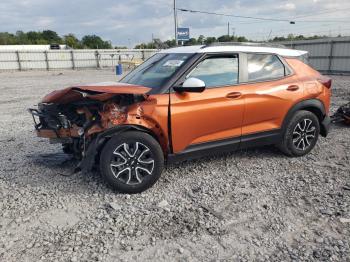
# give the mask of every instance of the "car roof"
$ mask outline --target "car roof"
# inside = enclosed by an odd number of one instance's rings
[[[161,51],[160,53],[215,53],[236,52],[259,53],[268,53],[275,54],[286,57],[296,57],[304,55],[308,53],[307,51],[298,50],[285,48],[269,47],[263,46],[241,45],[221,45],[215,46],[196,45],[192,46],[185,46],[167,49]]]

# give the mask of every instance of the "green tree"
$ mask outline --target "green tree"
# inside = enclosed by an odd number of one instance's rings
[[[16,34],[16,42],[19,44],[29,44],[29,42],[27,34],[22,31],[17,31]]]
[[[242,36],[238,36],[240,37],[237,37],[237,42],[248,42],[249,41],[246,37]]]
[[[0,32],[0,45],[10,45],[17,44],[17,41],[15,36],[14,35],[7,32]]]
[[[218,40],[220,42],[229,42],[234,41],[234,37],[231,37],[227,35],[225,35],[218,37],[217,41]]]
[[[185,43],[186,46],[192,45],[196,45],[198,43],[196,38],[190,38],[188,42],[187,40]]]
[[[27,33],[28,43],[31,44],[38,44],[39,40],[44,40],[44,41],[41,42],[47,44],[49,43],[45,40],[43,39],[42,34],[41,32],[30,31],[28,32]]]
[[[207,37],[205,40],[205,44],[207,44],[207,45],[212,43],[217,42],[217,41],[216,37]]]
[[[205,38],[205,36],[204,35],[200,35],[197,40],[197,43],[200,44],[204,44]]]
[[[41,34],[43,39],[47,41],[50,44],[54,44],[52,43],[58,44],[62,43],[62,40],[56,32],[51,30],[44,30]]]
[[[82,38],[82,44],[85,48],[100,49],[111,49],[112,47],[111,43],[107,41],[102,40],[101,37],[94,35],[87,35]]]
[[[79,40],[75,35],[70,33],[70,34],[64,36],[63,40],[64,44],[72,48],[76,49],[81,48],[81,44]]]

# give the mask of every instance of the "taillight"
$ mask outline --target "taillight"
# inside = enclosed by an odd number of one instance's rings
[[[319,82],[323,85],[329,89],[331,88],[332,83],[332,79],[328,77],[322,76],[322,77],[318,79],[318,83]]]

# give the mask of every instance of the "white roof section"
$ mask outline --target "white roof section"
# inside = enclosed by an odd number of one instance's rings
[[[193,46],[186,46],[162,50],[160,53],[210,53],[233,52],[237,52],[260,53],[270,53],[275,54],[286,57],[296,57],[307,54],[309,52],[305,51],[292,49],[271,47],[257,46],[232,45],[209,46],[198,45]]]

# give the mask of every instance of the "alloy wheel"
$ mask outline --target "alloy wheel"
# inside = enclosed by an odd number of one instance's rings
[[[295,127],[293,133],[293,143],[295,147],[299,150],[304,151],[308,149],[312,144],[312,143],[316,136],[316,127],[314,123],[311,119],[305,118],[299,122]]]
[[[138,142],[131,142],[129,143],[124,143],[120,145],[114,150],[110,165],[112,172],[115,178],[128,185],[134,185],[142,183],[146,176],[152,175],[154,169],[155,161],[153,155],[151,151],[147,146],[142,143]]]

